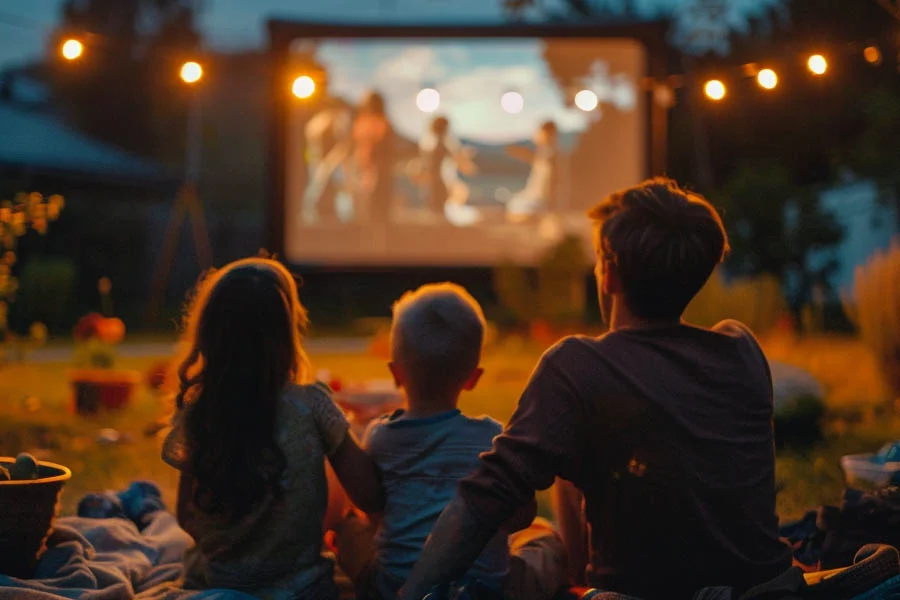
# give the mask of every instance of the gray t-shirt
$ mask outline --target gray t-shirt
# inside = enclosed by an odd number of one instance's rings
[[[382,596],[391,597],[408,577],[421,552],[426,539],[444,508],[454,496],[460,479],[472,473],[479,465],[479,454],[490,449],[493,438],[501,433],[502,425],[489,417],[470,418],[455,410],[424,418],[407,418],[403,409],[370,423],[362,443],[382,472],[386,501],[383,517],[376,535],[376,568],[379,576],[377,583]],[[490,586],[499,589],[507,573],[509,553],[507,535],[500,533],[492,540],[467,574],[467,578],[476,578]]]
[[[333,562],[322,554],[323,521],[327,506],[328,492],[324,462],[343,442],[349,427],[346,417],[332,399],[330,391],[324,384],[302,385],[290,384],[283,393],[277,414],[275,438],[286,459],[286,466],[281,482],[283,493],[280,498],[267,497],[249,514],[237,521],[204,514],[196,509],[196,546],[189,550],[185,558],[185,588],[227,588],[250,592],[261,597],[273,599],[337,598],[337,590],[333,582]],[[189,448],[184,436],[184,412],[191,410],[189,406],[173,416],[173,428],[165,440],[162,453],[164,461],[179,470],[189,472]]]

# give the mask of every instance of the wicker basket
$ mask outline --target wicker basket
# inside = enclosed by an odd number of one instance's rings
[[[52,523],[58,512],[60,499],[64,484],[71,476],[71,471],[66,467],[48,462],[38,461],[40,479],[25,481],[0,481],[0,574],[26,579],[31,576],[41,555],[45,549],[45,544],[52,530]],[[15,463],[15,458],[0,456],[0,465],[8,468]]]

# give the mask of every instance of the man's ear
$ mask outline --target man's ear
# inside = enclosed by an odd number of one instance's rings
[[[474,389],[484,372],[483,368],[477,366],[470,375],[466,381],[463,386],[463,390],[468,391]]]
[[[391,373],[396,387],[399,388],[403,387],[405,380],[405,375],[401,366],[394,362],[389,362],[387,366]]]
[[[623,293],[623,286],[615,264],[613,261],[606,261],[604,266],[603,273],[602,289],[603,293],[611,296]]]

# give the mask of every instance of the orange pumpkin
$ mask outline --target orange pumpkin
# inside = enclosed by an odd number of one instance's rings
[[[124,338],[126,329],[122,320],[117,318],[105,318],[99,323],[98,330],[98,336],[100,340],[108,344],[119,344]]]

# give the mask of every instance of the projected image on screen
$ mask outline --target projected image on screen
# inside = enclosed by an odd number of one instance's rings
[[[644,49],[633,40],[449,39],[430,40],[330,39],[295,43],[290,64],[296,74],[288,125],[285,245],[287,257],[295,262],[354,265],[403,264],[490,265],[504,259],[533,262],[543,249],[567,234],[590,236],[584,211],[610,192],[643,179],[646,159],[643,95],[639,88],[645,65]]]

